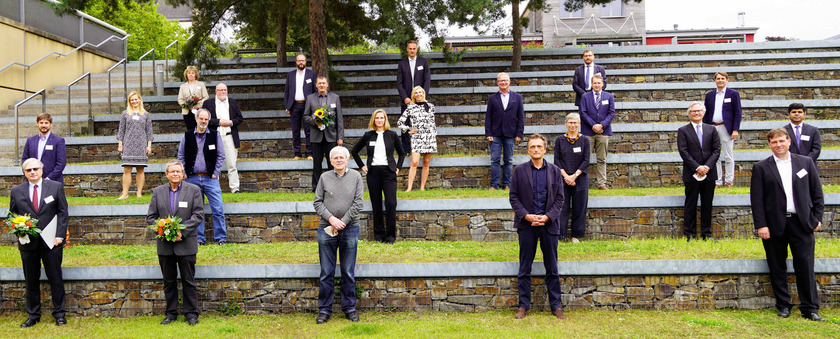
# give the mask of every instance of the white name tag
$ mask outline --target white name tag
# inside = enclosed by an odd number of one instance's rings
[[[133,115],[132,118],[134,120],[139,120],[139,116],[137,115]]]
[[[422,70],[425,68],[423,66],[419,66],[418,65],[417,70]]]
[[[800,178],[803,178],[804,176],[808,174],[808,173],[805,169],[801,169],[800,171],[795,174]]]
[[[187,208],[188,206],[188,202],[186,201],[179,201],[178,203],[178,207],[181,208]]]
[[[216,145],[211,144],[211,145],[208,146],[209,150],[216,150]]]
[[[369,144],[369,146],[374,146],[376,145],[376,141],[370,141]]]
[[[51,145],[45,145],[45,150],[53,150],[53,147],[55,146]]]
[[[801,141],[809,141],[811,139],[809,135],[801,135],[800,137]]]
[[[310,83],[313,81],[310,79],[306,79],[305,81],[306,83]]]
[[[329,106],[332,108],[336,108],[336,104],[334,103]]]
[[[601,106],[602,105],[609,105],[609,101],[607,100],[602,100]]]
[[[53,195],[52,197],[51,195],[44,198],[45,205],[46,204],[48,204],[54,201]]]
[[[595,73],[595,74],[603,77],[603,75],[599,72]]]
[[[724,101],[724,103],[731,103],[731,98],[725,98]]]
[[[577,147],[573,148],[573,153],[580,153],[582,151],[581,147]]]

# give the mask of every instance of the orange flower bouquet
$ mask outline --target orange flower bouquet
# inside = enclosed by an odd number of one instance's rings
[[[9,212],[6,220],[2,221],[9,229],[9,233],[17,235],[18,239],[21,244],[26,244],[30,242],[30,236],[36,236],[42,232],[37,226],[38,220],[33,218],[29,215],[19,215]]]
[[[182,220],[179,216],[170,216],[163,218],[157,220],[154,225],[149,225],[148,228],[154,230],[156,233],[156,238],[160,239],[164,241],[175,242],[181,241],[183,238],[182,231],[187,227],[181,224]]]

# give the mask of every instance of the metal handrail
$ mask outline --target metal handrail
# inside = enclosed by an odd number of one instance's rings
[[[174,44],[175,46],[175,50],[176,58],[178,57],[179,53],[179,47],[180,43],[179,40],[175,40],[165,47],[164,54],[165,52],[165,75],[167,80],[169,80],[169,75],[168,70],[169,72],[168,62],[169,58],[168,57],[168,51],[170,47]]]
[[[30,96],[19,102],[14,105],[15,132],[14,144],[15,152],[15,164],[20,164],[19,134],[19,113],[19,106],[20,106],[32,99],[38,95],[42,95],[42,112],[46,112],[46,90],[45,88],[36,92]]]
[[[127,85],[127,70],[126,68],[127,60],[128,59],[124,58],[119,61],[112,66],[107,70],[108,78],[108,104],[107,109],[108,113],[112,113],[111,111],[112,107],[111,90],[112,86],[111,85],[111,71],[121,64],[123,64],[124,68],[124,96],[128,96]]]
[[[91,73],[87,72],[73,81],[67,85],[67,120],[68,128],[67,137],[72,137],[73,135],[72,129],[71,110],[71,86],[77,83],[83,79],[88,78],[87,86],[88,92],[88,120],[90,123],[93,119],[92,112],[91,87],[91,81],[90,77]]]
[[[40,58],[33,62],[29,64],[25,64],[18,62],[13,62],[7,65],[0,69],[0,73],[13,66],[18,65],[28,69],[43,60],[52,55],[56,54],[60,57],[66,57],[83,48],[87,46],[92,46],[96,49],[105,43],[114,40],[121,40],[123,41],[132,35],[129,34],[121,38],[115,35],[112,35],[96,45],[86,42],[77,47],[71,51],[67,53],[62,53],[53,51]]]
[[[140,57],[139,58],[138,60],[140,64],[140,74],[139,78],[140,84],[140,92],[142,96],[143,94],[143,58],[147,56],[150,52],[152,55],[153,87],[157,88],[156,77],[154,76],[155,64],[155,48],[152,48]]]

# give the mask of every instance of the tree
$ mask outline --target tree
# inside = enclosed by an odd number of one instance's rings
[[[327,30],[324,9],[325,0],[309,0],[309,17],[310,35],[312,59],[312,69],[321,76],[325,76],[328,74],[327,55]]]
[[[512,0],[512,8],[511,15],[513,20],[512,27],[513,42],[512,51],[513,56],[511,64],[511,71],[516,72],[521,71],[521,52],[522,48],[521,43],[522,27],[520,23],[520,17],[519,4],[520,0]]]

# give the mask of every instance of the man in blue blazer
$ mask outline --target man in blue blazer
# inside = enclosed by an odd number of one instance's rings
[[[514,221],[519,241],[519,269],[518,278],[519,308],[515,316],[516,319],[523,319],[527,314],[531,305],[531,270],[538,244],[542,251],[546,273],[545,282],[552,314],[561,320],[566,318],[561,305],[561,287],[557,262],[557,248],[561,225],[559,219],[564,201],[564,189],[561,169],[543,158],[546,148],[546,138],[539,134],[529,136],[528,147],[530,161],[517,165],[513,173],[510,189],[509,200],[515,214]]]
[[[719,135],[721,143],[721,157],[725,163],[725,178],[722,166],[722,160],[720,158],[716,165],[718,177],[716,181],[716,186],[719,187],[723,185],[728,188],[731,187],[734,181],[734,142],[738,138],[742,114],[740,96],[738,92],[732,89],[727,88],[728,76],[726,72],[720,71],[715,74],[715,78],[716,90],[711,91],[706,94],[705,101],[706,114],[703,119],[704,123],[714,125]]]
[[[586,49],[583,54],[584,65],[579,66],[575,69],[572,86],[576,94],[575,99],[575,106],[580,107],[581,98],[582,98],[584,94],[592,90],[591,80],[594,75],[600,75],[603,80],[603,89],[606,89],[607,85],[607,80],[604,67],[599,65],[594,64],[595,55],[592,50]]]
[[[311,160],[312,151],[310,141],[310,126],[307,124],[303,124],[303,117],[305,106],[307,96],[317,92],[316,83],[317,73],[310,69],[306,69],[307,60],[305,55],[299,53],[296,57],[296,70],[289,72],[287,76],[284,90],[285,112],[290,115],[293,144],[293,149],[296,161],[303,159],[303,154],[301,150],[301,144],[300,129],[303,127],[306,139],[306,158]]]
[[[40,133],[28,138],[24,146],[21,162],[34,157],[43,163],[43,174],[44,179],[51,180],[63,183],[63,171],[66,165],[66,151],[64,139],[50,132],[52,124],[52,117],[47,113],[40,113],[36,119],[38,129]]]
[[[509,186],[512,168],[514,145],[522,140],[524,132],[524,107],[521,95],[510,90],[510,76],[506,73],[498,73],[497,78],[498,92],[491,95],[488,101],[485,119],[485,139],[490,142],[491,160],[491,190],[500,189],[505,189]],[[501,165],[501,156],[504,151],[504,166]]]
[[[614,98],[610,92],[603,91],[603,78],[597,74],[592,77],[592,91],[583,95],[579,108],[579,112],[581,117],[581,133],[589,137],[596,156],[597,163],[596,168],[597,171],[596,184],[600,190],[607,190],[606,165],[607,150],[609,137],[612,133],[611,128],[611,123],[615,116],[615,105]]]
[[[412,40],[407,43],[407,53],[408,57],[399,61],[397,72],[397,87],[400,97],[401,113],[405,111],[407,107],[411,102],[411,94],[414,87],[421,86],[427,95],[430,89],[430,68],[427,59],[417,56],[418,49],[418,45],[416,41]],[[408,133],[402,133],[401,138],[405,155],[410,155],[411,151],[410,136]],[[410,118],[406,123],[411,126]]]
[[[800,103],[791,103],[788,108],[790,123],[785,125],[784,127],[792,139],[790,149],[792,153],[808,156],[816,163],[821,151],[821,139],[819,129],[814,126],[803,123],[806,114],[804,105]]]

